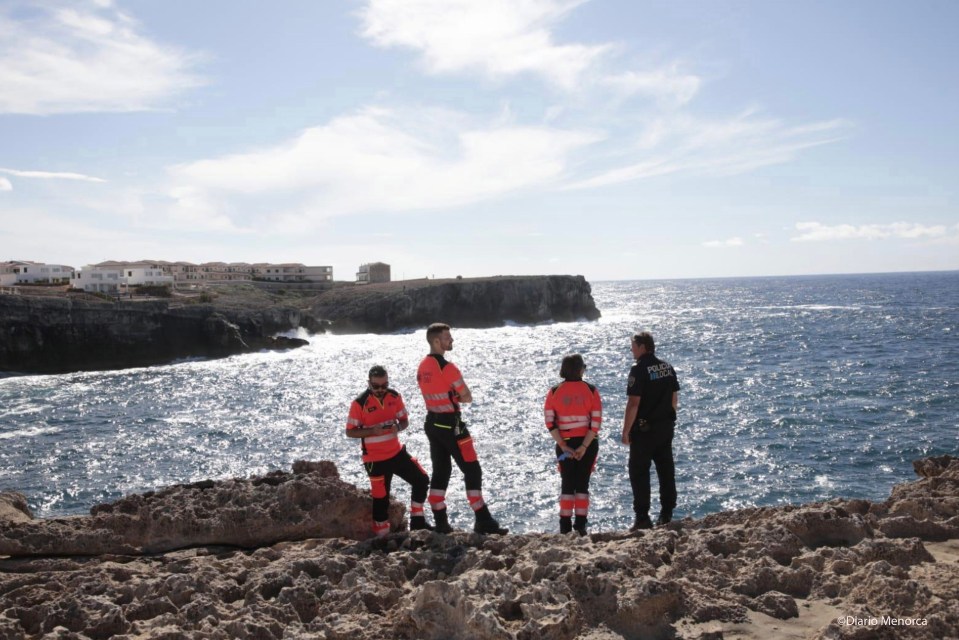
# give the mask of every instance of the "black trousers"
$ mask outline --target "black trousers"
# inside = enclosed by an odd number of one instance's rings
[[[630,451],[628,467],[633,496],[633,511],[639,516],[648,515],[651,495],[650,480],[650,469],[651,463],[655,464],[659,487],[661,509],[671,514],[675,508],[677,499],[675,480],[675,469],[672,446],[675,422],[653,424],[645,431],[641,431],[634,426],[630,434]]]
[[[424,426],[430,446],[432,473],[429,488],[445,491],[448,487],[452,472],[452,462],[454,461],[463,474],[467,491],[480,491],[482,487],[482,470],[473,447],[472,439],[465,425],[461,420],[459,414],[435,414],[429,413]]]
[[[581,460],[570,457],[560,462],[559,467],[561,478],[561,495],[589,494],[589,484],[592,472],[594,468],[598,453],[598,440],[594,438]],[[574,450],[580,446],[585,438],[571,438],[567,441],[567,445]],[[555,450],[558,458],[562,450],[558,445]]]
[[[429,477],[416,460],[411,457],[404,446],[400,452],[388,460],[364,463],[364,467],[370,479],[373,502],[372,514],[374,522],[384,522],[388,520],[389,498],[392,479],[395,474],[411,485],[411,502],[421,504],[425,503],[429,486]]]

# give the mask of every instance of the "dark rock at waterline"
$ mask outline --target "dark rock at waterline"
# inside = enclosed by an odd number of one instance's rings
[[[311,308],[312,315],[332,321],[331,330],[336,333],[383,332],[425,327],[434,322],[445,322],[457,327],[479,328],[500,326],[509,321],[524,324],[557,321],[594,320],[601,317],[591,294],[591,285],[581,276],[558,276],[505,276],[463,279],[407,281],[331,290],[319,296]]]
[[[84,370],[99,370],[160,364],[187,357],[222,357],[269,348],[289,349],[307,343],[298,339],[276,340],[273,333],[299,326],[301,312],[296,309],[273,308],[247,311],[220,309],[208,304],[178,306],[162,300],[116,302],[58,297],[39,297],[20,295],[1,295],[0,300],[0,371],[31,373],[55,373]]]
[[[279,333],[300,328],[312,333],[386,332],[424,327],[433,322],[447,322],[457,327],[493,327],[511,321],[523,324],[554,321],[594,320],[600,316],[587,281],[581,276],[502,276],[487,278],[408,281],[360,286],[342,283],[315,296],[267,300],[251,284],[213,293],[214,304],[192,304],[174,300],[133,300],[109,301],[86,297],[0,295],[0,372],[47,373],[110,369],[161,364],[188,357],[216,358],[265,349],[291,349],[308,343],[304,339],[275,337]]]

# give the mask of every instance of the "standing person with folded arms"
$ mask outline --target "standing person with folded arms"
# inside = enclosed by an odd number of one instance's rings
[[[580,353],[565,356],[561,364],[560,375],[564,381],[548,390],[544,405],[544,415],[547,429],[556,443],[556,453],[561,476],[560,513],[560,533],[569,533],[574,529],[581,535],[586,535],[589,503],[589,482],[596,463],[598,451],[598,434],[602,419],[602,402],[598,391],[595,386],[583,381],[586,366]],[[575,523],[571,520],[575,512]]]
[[[505,534],[509,530],[501,527],[491,514],[484,500],[482,490],[482,470],[469,432],[461,418],[460,404],[472,402],[472,394],[456,365],[446,360],[443,356],[454,347],[449,324],[435,323],[428,327],[426,335],[431,351],[420,363],[417,373],[417,381],[425,401],[427,412],[424,429],[431,447],[432,474],[428,499],[434,516],[435,530],[440,533],[450,533],[452,529],[449,524],[445,497],[452,471],[452,460],[463,473],[467,497],[475,516],[474,532],[486,534]]]
[[[679,385],[673,366],[655,356],[655,342],[649,331],[633,334],[631,341],[631,351],[637,363],[630,370],[627,387],[627,399],[622,432],[622,442],[630,447],[628,467],[633,496],[635,519],[630,531],[653,528],[648,514],[651,496],[650,481],[650,465],[654,462],[659,483],[661,509],[657,524],[663,525],[671,521],[676,504],[675,468],[672,448],[679,397]]]

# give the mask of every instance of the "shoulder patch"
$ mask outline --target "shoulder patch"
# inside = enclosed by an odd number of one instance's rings
[[[632,387],[635,383],[636,380],[635,377],[636,376],[630,375],[628,379],[628,386]]]

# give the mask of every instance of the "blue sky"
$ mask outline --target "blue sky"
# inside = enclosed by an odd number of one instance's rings
[[[807,0],[802,2],[567,0],[146,1],[94,0],[69,2],[0,0],[0,259],[26,259],[78,266],[111,258],[333,264],[336,279],[352,279],[358,265],[372,260],[392,263],[394,277],[560,273],[583,274],[590,280],[959,269],[959,86],[957,79],[959,2],[941,1]]]

